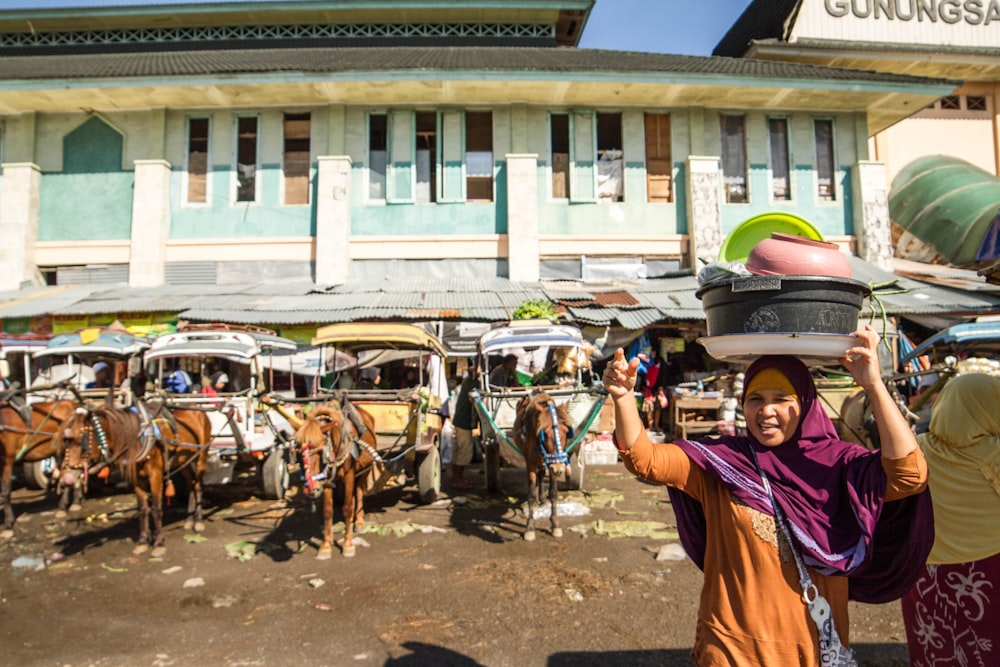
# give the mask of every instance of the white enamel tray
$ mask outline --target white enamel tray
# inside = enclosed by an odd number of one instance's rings
[[[839,358],[844,356],[848,349],[858,344],[858,339],[852,334],[804,333],[744,333],[700,338],[696,341],[705,348],[709,355],[718,360],[741,363],[750,363],[762,355],[783,354],[796,356],[808,365],[826,365],[835,364]]]

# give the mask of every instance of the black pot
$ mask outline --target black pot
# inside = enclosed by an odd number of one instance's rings
[[[759,276],[753,275],[714,281],[703,286],[695,294],[702,300],[706,318],[708,336],[750,333],[818,333],[849,334],[856,330],[863,301],[870,293],[869,285],[857,280],[824,276]]]

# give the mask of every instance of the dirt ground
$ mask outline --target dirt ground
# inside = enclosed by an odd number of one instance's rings
[[[418,505],[414,486],[382,492],[367,499],[368,528],[353,559],[315,560],[321,517],[301,495],[281,502],[258,499],[256,480],[248,472],[234,484],[208,489],[205,540],[185,533],[176,501],[167,516],[167,555],[160,559],[131,555],[137,527],[133,496],[118,490],[92,493],[82,512],[63,521],[54,518],[54,501],[38,491],[15,489],[16,536],[0,543],[0,639],[4,665],[32,666],[333,665],[485,665],[489,666],[578,665],[690,665],[701,574],[689,560],[657,559],[679,550],[666,489],[637,481],[619,465],[587,466],[583,491],[564,494],[563,538],[554,539],[544,518],[536,542],[523,541],[524,470],[512,466],[502,470],[504,494],[486,495],[480,466],[470,469],[475,488],[458,494],[445,489],[438,503]],[[907,652],[899,605],[853,605],[851,635],[861,665],[907,665]]]

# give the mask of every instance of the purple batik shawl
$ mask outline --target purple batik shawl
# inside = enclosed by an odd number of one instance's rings
[[[886,482],[879,451],[870,451],[858,445],[840,440],[833,425],[819,401],[809,370],[795,357],[774,355],[760,358],[746,372],[745,386],[749,386],[754,375],[769,366],[784,372],[797,391],[802,407],[800,425],[791,439],[777,447],[764,447],[751,436],[728,436],[676,442],[693,462],[728,489],[736,500],[773,517],[772,506],[750,454],[751,446],[762,470],[769,477],[775,501],[783,511],[806,565],[823,574],[850,576],[849,594],[852,599],[873,604],[891,601],[906,593],[919,575],[933,543],[933,522],[929,491],[889,503],[884,502]],[[702,504],[674,488],[668,489],[677,519],[682,546],[699,567],[704,567],[706,528]]]

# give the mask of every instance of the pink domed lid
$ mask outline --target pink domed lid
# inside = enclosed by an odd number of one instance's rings
[[[783,233],[774,232],[769,239],[761,240],[751,251],[747,260],[746,267],[751,273],[759,275],[815,275],[851,278],[851,270],[849,260],[836,244]]]

